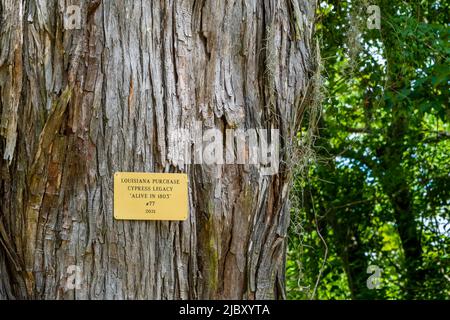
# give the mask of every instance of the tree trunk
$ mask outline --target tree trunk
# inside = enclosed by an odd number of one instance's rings
[[[284,270],[289,209],[288,202],[292,145],[303,111],[309,104],[315,69],[312,38],[315,4],[314,0],[230,1],[196,0],[60,1],[0,0],[0,165],[1,173],[0,196],[0,298],[59,299],[263,299],[284,298]],[[224,133],[228,129],[280,129],[280,167],[276,174],[264,175],[259,164],[185,164],[177,162],[177,148],[168,137],[178,129],[192,130],[199,120],[203,130],[214,128]],[[187,172],[189,179],[189,218],[182,222],[154,221],[118,221],[113,218],[113,175],[119,171],[142,172]],[[79,6],[81,19],[78,24],[76,9],[68,5]]]

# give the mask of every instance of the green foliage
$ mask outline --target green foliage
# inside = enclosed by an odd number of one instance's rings
[[[292,299],[448,299],[450,295],[450,117],[449,99],[450,61],[448,38],[449,4],[437,1],[417,1],[413,3],[402,1],[330,1],[321,1],[318,13],[320,21],[316,29],[321,42],[327,96],[323,104],[323,116],[320,123],[320,137],[316,144],[317,160],[306,174],[297,174],[293,191],[293,222],[291,226],[287,268],[288,296]],[[381,30],[366,28],[366,9],[368,4],[378,4],[381,10]],[[368,265],[375,265],[382,269],[380,288],[371,290],[367,285]]]

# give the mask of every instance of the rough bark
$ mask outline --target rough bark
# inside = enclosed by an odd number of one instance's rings
[[[262,1],[162,0],[105,1],[0,0],[0,170],[0,298],[63,299],[172,299],[222,298],[244,299],[284,297],[284,266],[289,213],[290,147],[310,92],[315,68],[312,41],[315,0]],[[278,174],[263,176],[257,165],[180,165],[176,160],[176,147],[170,144],[168,134],[179,128],[191,129],[196,121],[201,121],[204,129],[216,128],[223,132],[228,128],[279,128],[281,136],[280,167]],[[187,172],[189,177],[190,216],[185,222],[114,221],[113,216],[113,174],[117,171],[159,172]],[[64,29],[64,14],[68,5],[79,5],[81,9],[81,29]],[[70,265],[81,269],[81,287],[69,290],[66,284],[72,274]]]

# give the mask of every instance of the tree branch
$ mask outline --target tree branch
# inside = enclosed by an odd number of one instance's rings
[[[426,143],[438,143],[442,141],[450,139],[450,132],[442,131],[438,131],[440,132],[434,132],[435,136],[426,138],[424,141]]]

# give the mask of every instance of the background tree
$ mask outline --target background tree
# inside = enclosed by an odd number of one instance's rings
[[[384,298],[447,299],[450,295],[450,262],[449,258],[450,238],[450,155],[449,62],[448,30],[449,3],[430,1],[384,1],[322,1],[319,11],[325,83],[327,94],[324,105],[324,115],[320,124],[320,138],[317,142],[318,160],[310,169],[309,173],[296,179],[295,195],[299,205],[298,224],[304,226],[299,235],[292,230],[290,260],[288,264],[289,287],[294,298]],[[381,13],[381,30],[369,29],[366,24],[368,5],[378,5]],[[380,290],[372,290],[367,287],[368,265],[375,265],[382,269]]]
[[[284,298],[286,235],[289,218],[288,199],[292,150],[291,146],[304,110],[308,110],[314,89],[313,77],[316,67],[313,40],[315,1],[200,1],[194,0],[166,1],[136,0],[122,1],[31,1],[1,0],[0,5],[0,173],[0,298],[157,299],[190,298]],[[201,121],[203,129],[216,128],[222,132],[229,128],[278,128],[282,132],[279,174],[264,177],[256,166],[232,166],[180,165],[175,161],[176,151],[167,138],[176,128],[192,129],[196,121]],[[190,217],[184,222],[114,221],[113,216],[113,174],[118,171],[159,172],[188,172]],[[80,6],[81,17],[79,29],[63,23],[70,4]],[[80,268],[82,280],[79,290],[68,290],[66,284],[73,266]]]

